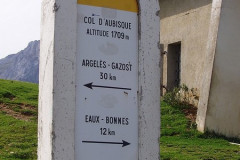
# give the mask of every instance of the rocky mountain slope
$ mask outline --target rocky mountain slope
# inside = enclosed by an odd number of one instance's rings
[[[40,42],[41,41],[37,40],[29,43],[27,47],[23,50],[15,54],[10,55],[2,59],[0,59],[0,79],[16,80],[29,82],[38,83],[39,65],[39,52]]]

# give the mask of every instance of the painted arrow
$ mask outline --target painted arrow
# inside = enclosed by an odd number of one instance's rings
[[[107,86],[93,85],[93,81],[92,83],[85,84],[84,86],[89,88],[92,89],[93,89],[93,87],[105,88],[118,89],[127,90],[131,90],[131,88],[127,88],[115,87]]]
[[[89,143],[102,144],[121,144],[123,148],[124,147],[128,145],[130,145],[130,143],[123,140],[121,141],[123,142],[108,142],[94,141],[82,141],[82,143]]]

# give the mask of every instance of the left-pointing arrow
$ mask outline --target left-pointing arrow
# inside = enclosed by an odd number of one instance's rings
[[[122,140],[122,142],[109,142],[95,141],[82,141],[82,143],[89,143],[102,144],[121,144],[123,148],[124,147],[128,145],[130,145],[130,143],[126,141]]]
[[[127,88],[117,87],[107,86],[93,85],[93,82],[89,83],[84,85],[84,86],[89,88],[92,89],[94,88],[92,87],[105,88],[116,89],[127,90],[131,90],[131,88]]]

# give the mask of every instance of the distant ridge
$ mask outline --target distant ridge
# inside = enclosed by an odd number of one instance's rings
[[[2,59],[0,59],[0,79],[14,80],[25,81],[34,83],[38,83],[39,75],[39,53],[40,43],[39,39],[34,41],[30,42],[27,47],[23,50],[15,54],[12,54]]]

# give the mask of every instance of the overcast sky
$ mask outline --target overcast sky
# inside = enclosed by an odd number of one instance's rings
[[[24,49],[30,41],[37,40],[41,39],[40,38],[40,22],[41,4],[41,0],[0,0],[0,59],[10,54],[16,53]]]

